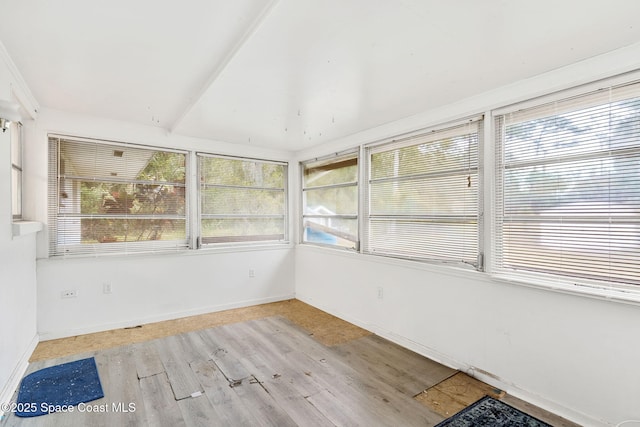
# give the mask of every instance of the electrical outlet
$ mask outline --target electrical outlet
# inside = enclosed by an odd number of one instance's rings
[[[61,298],[76,298],[77,296],[77,290],[65,290],[61,292]]]
[[[249,268],[248,275],[250,278],[254,278],[255,276],[255,270],[251,268],[250,270]]]
[[[110,282],[104,282],[103,285],[103,293],[106,294],[111,294],[112,292],[112,286]]]

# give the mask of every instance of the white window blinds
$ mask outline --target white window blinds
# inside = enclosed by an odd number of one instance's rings
[[[186,153],[109,142],[61,137],[49,137],[50,159],[49,165],[50,251],[51,256],[147,252],[184,249],[188,247],[189,224],[187,218],[186,181]]]
[[[470,264],[477,267],[479,233],[478,220],[479,210],[478,153],[482,135],[482,120],[476,119],[462,125],[402,140],[367,148],[369,163],[369,178],[366,204],[368,211],[364,252],[369,253],[405,258]]]
[[[202,245],[235,242],[275,241],[282,242],[287,241],[287,199],[286,195],[287,165],[283,163],[249,159],[216,156],[199,153],[200,197],[200,241]]]
[[[540,273],[569,281],[595,281],[609,284],[640,285],[640,84],[633,84],[606,89],[561,101],[496,116],[496,166],[495,271],[528,275]]]
[[[356,152],[302,163],[303,199],[303,242],[321,244],[341,247],[349,249],[358,249],[358,156]]]

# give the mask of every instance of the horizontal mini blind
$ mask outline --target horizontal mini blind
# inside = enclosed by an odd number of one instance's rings
[[[479,208],[478,155],[482,131],[482,119],[476,119],[461,125],[405,139],[367,148],[369,163],[369,178],[366,202],[368,210],[364,251],[368,253],[404,258],[469,264],[477,266],[479,233],[478,220]]]
[[[287,204],[286,199],[287,167],[286,163],[240,158],[216,156],[199,153],[200,197],[200,244],[223,244],[233,242],[243,242],[272,241],[283,242],[287,240]]]
[[[612,284],[640,285],[640,84],[636,83],[602,90],[563,100],[496,116],[496,184],[495,271],[513,274],[543,274],[574,282],[583,280]]]
[[[50,151],[49,174],[50,252],[51,256],[149,252],[186,249],[188,245],[189,226],[188,222],[185,178],[186,174],[186,153],[110,142],[51,136],[49,140]]]
[[[336,246],[351,249],[358,249],[358,152],[349,153],[333,156],[327,158],[308,161],[302,164],[303,204],[303,242]]]

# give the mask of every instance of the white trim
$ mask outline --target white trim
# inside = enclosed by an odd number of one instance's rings
[[[492,110],[491,115],[494,117],[507,114],[556,102],[570,100],[576,97],[580,97],[602,90],[624,86],[636,83],[640,80],[640,70],[637,70],[621,74],[603,78],[552,92],[500,107]]]
[[[482,271],[491,273],[491,264],[493,257],[493,229],[494,225],[493,221],[495,209],[495,181],[494,130],[495,124],[493,120],[485,120],[483,128],[482,152],[478,154],[481,159],[482,169],[479,173],[482,185],[479,189],[481,193],[482,205],[481,203],[482,211],[480,214],[482,221],[482,227],[480,231],[480,235],[479,250],[483,257],[482,264]],[[490,117],[490,112],[486,111],[485,117]]]
[[[289,161],[277,160],[260,158],[256,157],[249,157],[236,155],[218,154],[209,152],[195,151],[196,157],[200,157],[215,158],[235,160],[246,161],[254,161],[269,164],[284,165],[288,166]]]
[[[379,264],[385,264],[400,267],[430,272],[436,274],[445,274],[451,276],[459,277],[470,280],[489,280],[490,278],[486,273],[480,272],[471,266],[464,264],[450,264],[436,263],[423,260],[419,260],[403,258],[391,257],[384,255],[376,255],[345,250],[340,248],[316,245],[299,244],[296,249],[303,248],[306,250],[311,250],[326,254],[348,257],[361,261]]]
[[[577,423],[581,425],[590,426],[608,426],[609,424],[602,422],[582,413],[521,389],[516,385],[508,382],[490,373],[475,367],[451,358],[435,350],[389,331],[378,328],[374,332],[378,335],[386,339],[425,357],[452,368],[466,373],[468,375],[503,391],[549,412]]]
[[[127,142],[96,138],[86,137],[81,137],[72,135],[55,133],[47,133],[47,140],[55,139],[86,144],[97,144],[105,146],[114,146],[137,149],[169,152],[188,155],[189,150],[170,148],[145,144]]]
[[[460,133],[459,129],[467,125],[475,124],[475,129],[479,128],[477,124],[484,120],[484,116],[480,114],[470,117],[462,118],[451,121],[444,122],[439,125],[425,127],[383,139],[364,144],[364,147],[372,153],[376,153],[382,151],[387,151],[386,146],[400,147],[409,146],[434,140],[444,139],[451,134],[456,135]]]
[[[491,374],[470,366],[467,370],[460,368],[464,372],[473,377],[492,386],[504,391],[508,394],[556,415],[583,426],[602,427],[608,427],[610,424],[601,420],[596,419],[590,416],[539,396],[521,389],[516,385],[506,382],[500,378],[496,377]],[[413,350],[420,354],[421,351]],[[426,354],[425,357],[430,357]]]
[[[276,243],[268,242],[270,243],[239,245],[234,246],[229,245],[210,247],[203,247],[197,250],[193,249],[189,249],[170,251],[146,252],[142,252],[126,254],[121,252],[100,254],[101,255],[78,255],[56,256],[51,256],[44,258],[39,258],[39,260],[45,260],[53,262],[62,262],[71,260],[76,261],[86,260],[89,262],[94,262],[96,258],[107,258],[111,260],[119,258],[144,257],[150,257],[155,258],[165,256],[189,256],[210,255],[216,253],[231,253],[273,250],[288,250],[293,248],[293,243],[289,242]]]
[[[4,405],[10,402],[20,383],[23,376],[28,368],[29,360],[40,340],[38,334],[35,334],[25,351],[16,365],[7,382],[3,386],[2,390],[0,393],[0,404],[3,409]],[[5,412],[0,409],[0,423],[4,418]]]
[[[124,321],[95,325],[57,331],[48,331],[40,332],[40,340],[44,341],[75,336],[124,328],[177,319],[233,309],[288,300],[295,298],[295,294],[285,294],[277,296],[247,300],[231,303],[215,305],[200,308],[155,315],[131,319]]]
[[[555,277],[546,279],[543,274],[527,273],[519,275],[506,272],[500,272],[490,276],[497,282],[509,285],[515,285],[561,293],[586,297],[608,301],[633,305],[640,305],[640,289],[616,287],[607,287],[589,284],[587,279],[581,281],[585,283],[576,283],[568,278],[564,280]]]
[[[185,193],[186,197],[185,203],[186,207],[186,216],[189,222],[188,236],[187,237],[190,251],[197,251],[200,247],[200,234],[201,226],[200,221],[201,203],[200,178],[200,164],[196,151],[191,151],[187,154],[186,163],[188,172],[185,176],[185,181],[186,189]]]
[[[39,232],[43,229],[43,225],[41,222],[31,221],[24,221],[14,221],[12,224],[13,237],[17,237]]]
[[[288,204],[287,208],[290,213],[288,224],[289,238],[288,243],[293,247],[302,240],[301,230],[302,224],[300,220],[302,214],[302,199],[301,195],[302,191],[301,185],[302,169],[299,162],[291,160],[288,170]]]
[[[358,158],[359,151],[359,147],[355,147],[339,152],[330,153],[326,155],[305,160],[299,162],[302,166],[306,167],[309,163],[318,163],[317,166],[334,163],[354,157]],[[312,166],[316,168],[316,165]]]
[[[13,93],[28,113],[33,120],[37,118],[38,109],[40,108],[39,104],[29,88],[14,62],[10,56],[3,43],[0,40],[0,57],[5,63],[15,82],[15,87],[12,87]]]

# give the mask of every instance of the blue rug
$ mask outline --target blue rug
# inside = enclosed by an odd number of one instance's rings
[[[97,369],[95,359],[93,357],[50,367],[32,373],[23,378],[20,387],[16,404],[17,410],[15,414],[20,417],[33,417],[47,414],[52,412],[68,410],[71,406],[101,398],[104,396]]]
[[[485,397],[440,423],[435,427],[474,427],[478,426],[501,427],[551,427],[550,425],[522,412],[503,402],[497,400],[486,395]]]

